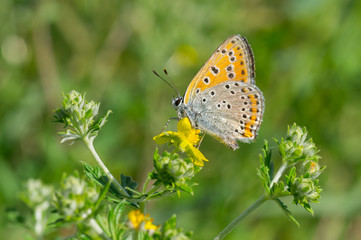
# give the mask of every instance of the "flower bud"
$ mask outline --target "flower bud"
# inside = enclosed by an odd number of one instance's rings
[[[62,108],[57,109],[54,116],[57,122],[63,123],[66,127],[70,127],[64,132],[59,133],[63,138],[61,142],[70,141],[74,141],[78,139],[82,139],[86,138],[90,139],[94,139],[97,135],[102,126],[105,124],[107,118],[111,112],[110,109],[105,116],[96,119],[99,109],[100,104],[93,101],[87,102],[85,98],[85,94],[81,94],[73,90],[68,94],[63,94],[64,99],[62,103]]]
[[[319,199],[321,190],[319,186],[317,186],[317,180],[314,180],[310,178],[298,178],[295,182],[293,186],[291,188],[291,193],[294,197],[294,201],[297,203],[301,203],[301,204],[313,202],[317,202],[317,199]]]
[[[316,160],[320,157],[315,154],[319,151],[318,150],[313,142],[311,138],[307,139],[307,130],[298,126],[294,123],[288,130],[286,140],[282,140],[279,144],[280,151],[283,152],[284,161],[288,162],[293,164],[299,161],[307,161],[311,159]]]
[[[161,157],[156,150],[154,154],[154,158],[153,159],[155,168],[151,176],[152,178],[157,180],[156,183],[161,183],[166,186],[179,186],[186,183],[190,179],[194,176],[197,171],[198,167],[192,163],[191,159],[187,158],[186,159],[180,158],[178,154],[174,153],[170,154],[169,152],[164,151]]]
[[[302,144],[305,139],[306,135],[307,137],[307,133],[308,132],[304,133],[304,129],[303,129],[295,124],[290,127],[288,131],[288,138],[293,142],[296,144]]]

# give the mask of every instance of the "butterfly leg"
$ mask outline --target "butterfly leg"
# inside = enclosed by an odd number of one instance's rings
[[[202,131],[201,134],[200,139],[198,143],[195,147],[198,149],[199,149],[200,145],[203,140],[205,135],[206,135],[206,133]]]
[[[164,132],[164,131],[168,126],[171,120],[179,120],[179,118],[177,117],[171,117],[171,119],[170,117],[163,128],[162,127],[161,133]]]

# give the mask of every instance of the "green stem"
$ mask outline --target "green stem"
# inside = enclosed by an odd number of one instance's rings
[[[139,205],[139,210],[143,213],[145,214],[146,212],[146,203],[148,202],[143,201],[145,202],[140,202]]]
[[[288,165],[286,164],[288,163],[283,163],[279,169],[278,170],[271,182],[270,185],[270,189],[271,189],[274,183],[277,182],[278,182],[279,178],[282,176]]]
[[[145,181],[145,183],[144,183],[142,192],[143,194],[144,195],[148,184],[151,179],[150,175],[148,173],[147,179]]]
[[[154,186],[146,193],[147,197],[148,195],[147,200],[149,196],[151,196],[155,191],[156,193],[157,189],[158,191],[161,186],[159,184],[158,186]]]
[[[126,191],[113,176],[108,169],[104,164],[97,153],[94,148],[93,143],[90,139],[86,138],[83,139],[83,140],[89,149],[90,151],[97,163],[107,176],[110,180],[111,182],[115,184],[120,193],[127,197],[130,197],[128,193]]]
[[[139,231],[138,233],[138,231],[134,231],[133,234],[133,238],[134,240],[138,240]]]
[[[233,230],[236,226],[238,224],[249,214],[261,205],[266,201],[268,200],[266,196],[264,195],[263,195],[254,203],[247,209],[244,211],[227,226],[213,239],[216,240],[220,240],[222,239]]]

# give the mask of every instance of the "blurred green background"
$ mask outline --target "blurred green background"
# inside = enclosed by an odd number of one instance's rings
[[[199,183],[193,196],[172,197],[155,201],[148,209],[158,225],[175,213],[178,217],[178,225],[186,230],[194,230],[194,239],[211,239],[224,227],[264,192],[256,173],[264,138],[275,144],[271,138],[285,136],[287,125],[295,122],[301,126],[306,126],[316,145],[321,149],[322,165],[328,165],[320,180],[324,190],[320,204],[313,204],[315,216],[311,216],[300,207],[290,206],[301,225],[300,229],[288,221],[272,201],[259,208],[231,233],[226,239],[360,239],[361,233],[361,119],[361,46],[361,1],[345,0],[236,1],[146,0],[121,1],[71,0],[33,0],[0,0],[0,209],[2,217],[6,208],[20,206],[17,194],[23,182],[30,178],[39,178],[50,185],[59,182],[63,172],[71,173],[75,169],[81,170],[80,160],[95,164],[86,148],[80,142],[71,146],[59,143],[60,138],[55,134],[62,128],[53,122],[53,109],[60,107],[61,93],[74,89],[81,92],[87,92],[87,99],[101,102],[101,113],[111,108],[113,113],[94,145],[114,175],[128,174],[141,183],[152,166],[152,154],[155,148],[152,138],[160,132],[168,118],[177,116],[171,105],[172,90],[152,73],[152,68],[161,72],[165,66],[182,93],[216,47],[229,36],[238,33],[247,38],[253,49],[256,61],[256,83],[265,95],[266,109],[258,140],[253,144],[241,144],[238,151],[232,151],[209,136],[202,143],[201,150],[209,161],[194,180]],[[0,218],[0,236],[4,239],[22,239],[22,229],[10,224],[5,224],[5,217]],[[175,128],[175,122],[169,128]]]

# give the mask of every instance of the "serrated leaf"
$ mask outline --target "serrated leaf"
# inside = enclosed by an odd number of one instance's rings
[[[269,187],[270,181],[269,177],[267,173],[268,171],[266,167],[266,169],[261,166],[260,170],[259,168],[258,171],[258,175],[261,181],[263,186],[264,186],[264,188],[268,194],[271,194],[270,188]]]
[[[97,166],[93,166],[85,162],[82,162],[85,172],[85,173],[90,179],[103,186],[104,184],[104,182],[98,180],[105,175],[103,171],[98,167]]]
[[[107,119],[112,112],[113,111],[109,110],[108,111],[105,116],[104,116],[100,118],[96,121],[96,125],[98,125],[99,129],[106,123]]]
[[[295,181],[297,176],[296,173],[296,168],[295,166],[291,168],[288,174],[288,175],[285,176],[286,183],[288,186],[292,186],[290,185],[294,184]]]
[[[193,189],[189,186],[185,184],[181,184],[183,185],[178,186],[179,189],[192,195],[193,195]]]
[[[289,212],[287,205],[285,205],[282,201],[277,198],[273,200],[278,204],[285,214],[288,219],[292,222],[295,223],[299,228],[300,226],[300,224],[298,222],[293,216],[291,212],[290,210]]]
[[[265,140],[264,147],[263,152],[264,150],[264,160],[265,166],[267,166],[268,167],[271,178],[272,180],[273,170],[273,162],[271,160],[272,155],[272,151],[270,149],[269,151],[268,142],[269,141]]]
[[[304,207],[305,210],[309,212],[312,216],[314,216],[314,212],[311,206],[308,202],[301,202],[300,205]]]
[[[135,190],[136,186],[137,188],[138,183],[131,178],[130,176],[126,176],[122,174],[121,175],[121,185],[127,192],[130,196],[133,196],[134,195],[134,191],[132,191],[126,188],[129,188]]]
[[[104,187],[108,184],[109,180],[105,173],[98,167],[96,166],[92,166],[84,162],[82,162],[83,165],[85,170],[85,174],[98,185],[102,187]],[[125,196],[121,194],[114,184],[112,182],[111,184],[108,191],[112,194],[119,199],[123,199]]]
[[[283,160],[286,158],[286,154],[285,150],[283,146],[284,139],[282,138],[281,137],[281,142],[280,142],[276,139],[274,137],[274,140],[277,144],[279,148],[279,152]]]
[[[263,149],[262,150],[263,154],[260,154],[260,167],[258,170],[258,175],[268,195],[272,194],[271,193],[271,191],[269,187],[271,182],[271,176],[273,176],[273,163],[271,160],[271,152],[268,147],[268,141],[265,140]]]

